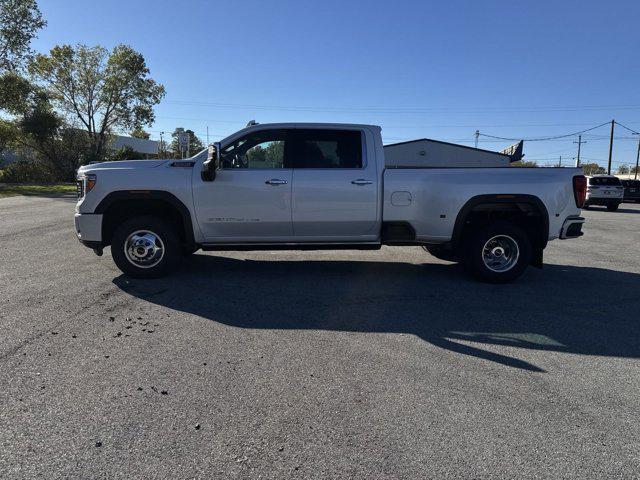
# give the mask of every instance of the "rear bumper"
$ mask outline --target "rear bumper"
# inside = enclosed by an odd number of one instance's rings
[[[100,244],[102,240],[101,230],[102,226],[102,219],[103,215],[99,214],[84,214],[76,213],[74,219],[75,229],[78,240],[82,243],[93,248],[96,244]]]
[[[618,204],[622,203],[623,199],[622,197],[588,197],[586,200],[585,205],[598,205],[605,206],[613,204]]]
[[[582,217],[574,216],[576,217],[568,217],[564,222],[560,234],[559,239],[566,239],[577,238],[583,235],[582,229],[585,219]]]

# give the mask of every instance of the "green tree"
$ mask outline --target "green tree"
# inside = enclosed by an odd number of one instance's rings
[[[64,147],[59,142],[61,119],[52,109],[46,93],[25,77],[25,67],[33,57],[30,45],[38,30],[46,25],[35,0],[0,0],[0,109],[13,116],[13,120],[0,120],[0,150],[10,148],[24,160],[19,165],[15,165],[5,179],[11,181],[23,181],[29,179],[62,177],[66,176],[65,162],[59,162]]]
[[[83,127],[89,139],[88,160],[102,160],[110,135],[114,130],[140,129],[145,125],[151,125],[155,119],[153,108],[161,100],[165,93],[164,87],[151,78],[143,56],[128,46],[118,45],[110,52],[101,46],[89,47],[85,45],[64,45],[54,47],[48,55],[40,54],[36,56],[29,66],[29,71],[35,81],[47,95],[56,109],[70,125],[77,124]]]
[[[33,54],[30,45],[32,39],[36,37],[36,32],[45,26],[46,22],[43,18],[35,0],[0,0],[0,71],[16,71],[21,69]]]
[[[194,155],[205,148],[202,142],[195,134],[192,130],[188,129],[185,130],[183,127],[177,127],[171,135],[172,136],[172,140],[170,148],[176,158],[181,157],[182,152],[181,152],[179,143],[178,139],[181,134],[186,133],[189,139],[189,149],[185,153],[186,157],[190,157]]]
[[[284,156],[284,141],[275,141],[268,144],[266,148],[266,161],[273,167],[275,167],[282,163]]]
[[[246,153],[247,161],[249,165],[264,164],[266,161],[267,154],[266,149],[262,148],[262,146],[258,145],[249,149]]]
[[[126,145],[113,152],[110,156],[109,160],[138,160],[144,158],[145,155],[141,153],[134,150],[131,146]]]
[[[629,174],[630,172],[630,167],[627,165],[623,165],[625,164],[621,165],[620,165],[617,170],[617,174],[623,174],[621,175]]]
[[[534,161],[528,161],[521,160],[513,162],[510,165],[513,167],[538,167],[538,164]]]
[[[148,140],[150,138],[150,134],[142,129],[143,128],[135,128],[130,132],[130,136],[135,138],[146,139]]]
[[[37,91],[30,82],[17,72],[8,71],[0,75],[0,109],[1,109],[13,115],[20,115],[25,113],[28,109],[36,101]]]
[[[37,105],[16,121],[0,121],[0,147],[10,148],[29,163],[35,165],[16,170],[15,181],[28,181],[27,177],[20,180],[20,171],[27,171],[31,172],[39,169],[42,173],[41,180],[54,181],[72,181],[76,171],[81,164],[86,163],[86,156],[82,153],[88,150],[88,141],[86,132],[78,129],[63,127],[61,118],[52,111],[50,105],[45,103]]]
[[[602,167],[596,163],[584,163],[586,164],[581,164],[582,169],[583,167],[583,172],[587,175],[592,176],[590,175],[602,174],[606,173],[606,171],[604,167]]]
[[[23,115],[38,104],[46,103],[46,96],[32,85],[30,81],[23,76],[25,66],[32,57],[30,42],[36,36],[36,32],[46,25],[35,1],[31,0],[0,0],[0,109],[17,116]]]

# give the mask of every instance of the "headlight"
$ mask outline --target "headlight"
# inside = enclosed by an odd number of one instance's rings
[[[95,185],[97,180],[97,176],[94,174],[87,174],[85,177],[85,194],[91,191]]]
[[[95,185],[98,177],[94,174],[82,174],[77,177],[77,195],[79,199],[85,196],[88,192],[92,190]]]

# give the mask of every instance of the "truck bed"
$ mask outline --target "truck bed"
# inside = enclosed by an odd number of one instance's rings
[[[518,168],[514,167],[494,168],[416,168],[386,168],[383,174],[383,222],[409,222],[415,230],[417,240],[433,243],[445,243],[451,239],[456,217],[466,204],[474,199],[488,194],[517,198],[528,195],[539,199],[547,211],[549,219],[549,240],[558,238],[564,219],[572,215],[579,215],[580,209],[576,207],[572,184],[573,175],[582,175],[582,170],[577,168]]]

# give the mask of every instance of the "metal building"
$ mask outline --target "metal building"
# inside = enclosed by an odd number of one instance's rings
[[[496,152],[482,149],[424,138],[415,140],[385,145],[384,149],[385,155],[385,163],[387,168],[411,167],[500,167],[509,166],[511,162],[522,159],[523,142],[521,141],[500,152]]]

